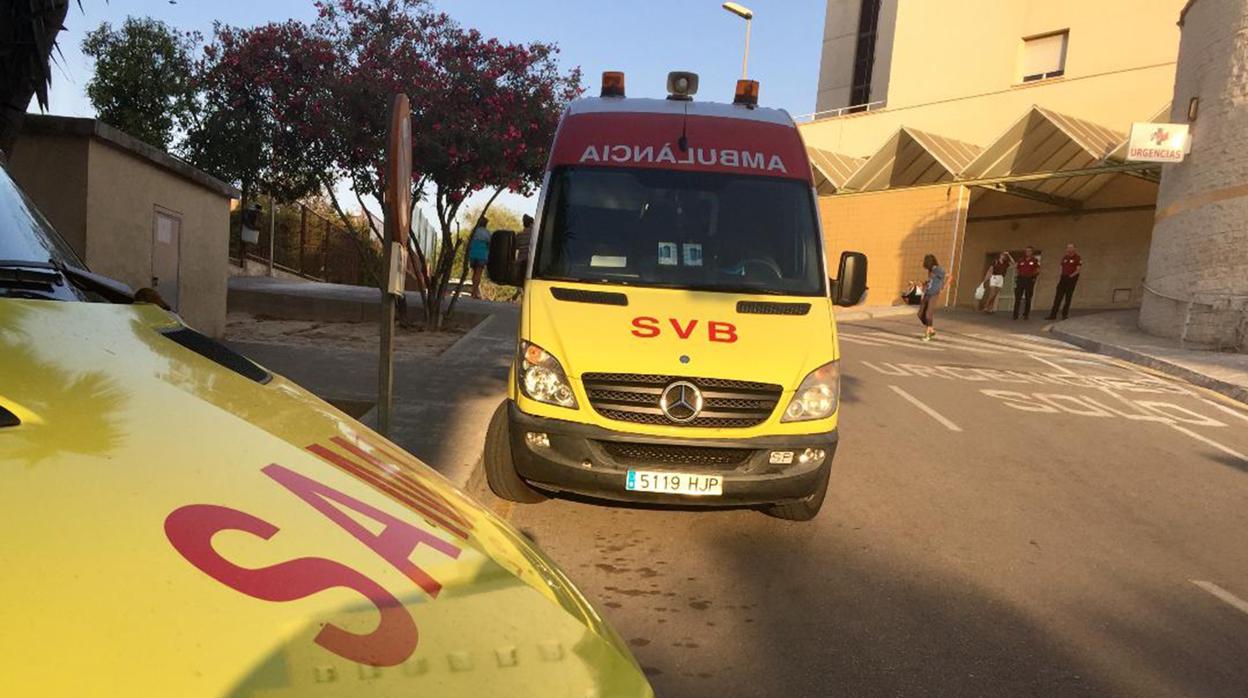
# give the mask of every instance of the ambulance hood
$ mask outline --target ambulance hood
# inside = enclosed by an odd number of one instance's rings
[[[617,636],[552,563],[519,534],[397,447],[292,383],[268,374],[186,329],[154,306],[0,300],[0,507],[7,521],[0,536],[2,611],[7,630],[0,634],[1,695],[254,696],[342,695],[411,696],[651,696],[644,676]]]
[[[786,391],[792,391],[808,373],[835,356],[834,325],[828,300],[824,297],[759,295],[532,280],[529,287],[531,313],[525,320],[525,336],[558,358],[569,376],[577,381],[585,373],[629,373],[728,379],[781,384]]]

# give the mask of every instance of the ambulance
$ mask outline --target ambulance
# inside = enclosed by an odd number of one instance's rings
[[[758,82],[741,80],[731,104],[694,101],[699,77],[691,72],[670,73],[666,99],[627,98],[622,73],[604,73],[601,96],[573,101],[560,120],[542,187],[535,228],[526,239],[506,230],[493,234],[488,269],[494,282],[524,286],[518,341],[507,399],[496,411],[486,436],[484,466],[492,491],[515,502],[535,502],[554,492],[617,500],[677,505],[750,505],[787,520],[810,520],[824,503],[839,436],[840,365],[833,307],[859,304],[866,292],[866,257],[853,251],[841,254],[836,279],[829,279],[809,162],[798,130],[786,111],[758,107]]]
[[[84,696],[253,698],[379,696],[654,696],[643,673],[621,639],[552,562],[528,540],[402,449],[289,381],[196,331],[157,305],[138,303],[128,287],[89,271],[0,167],[0,539],[0,696]]]

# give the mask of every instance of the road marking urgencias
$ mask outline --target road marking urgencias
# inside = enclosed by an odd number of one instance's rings
[[[1234,608],[1248,615],[1248,602],[1240,598],[1216,584],[1207,581],[1191,579],[1190,582],[1210,594]]]
[[[956,432],[961,432],[962,430],[959,426],[896,385],[889,385],[891,389],[902,397],[951,431]]]

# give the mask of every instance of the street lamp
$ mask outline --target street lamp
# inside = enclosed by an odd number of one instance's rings
[[[745,41],[745,49],[743,58],[742,79],[748,78],[748,59],[749,49],[750,27],[753,16],[753,11],[735,2],[723,2],[722,8],[744,19],[746,24]]]

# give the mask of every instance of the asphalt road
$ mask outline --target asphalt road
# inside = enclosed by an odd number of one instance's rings
[[[660,511],[564,500],[502,508],[558,561],[630,644],[661,696],[1246,696],[1248,687],[1248,410],[1208,393],[1062,344],[1037,333],[1041,324],[962,315],[945,321],[936,343],[921,344],[916,320],[900,318],[842,325],[843,381],[842,437],[828,500],[818,519],[808,523],[781,522],[750,510]]]

